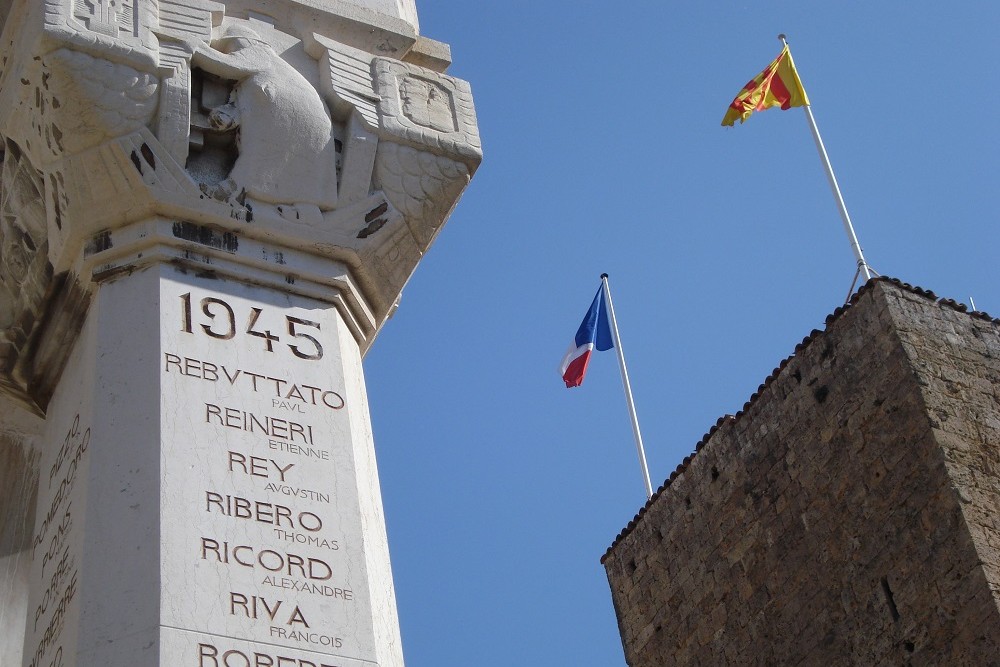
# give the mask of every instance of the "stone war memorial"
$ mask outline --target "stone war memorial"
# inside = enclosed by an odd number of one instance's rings
[[[3,667],[397,667],[404,664],[361,360],[482,159],[470,85],[444,73],[451,60],[448,46],[420,36],[414,0],[8,0],[2,3],[0,230],[0,662]]]

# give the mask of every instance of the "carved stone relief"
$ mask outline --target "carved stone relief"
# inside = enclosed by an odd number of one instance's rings
[[[315,24],[253,14],[248,18],[225,16],[226,4],[207,0],[44,0],[45,36],[34,54],[21,53],[16,76],[7,76],[3,93],[20,101],[0,122],[0,133],[9,138],[0,201],[0,334],[7,342],[33,335],[19,323],[21,311],[42,309],[53,297],[53,274],[72,283],[81,247],[97,248],[93,240],[103,233],[159,214],[223,227],[241,222],[236,232],[310,245],[314,252],[351,266],[361,291],[354,296],[372,319],[370,331],[377,330],[481,160],[481,149],[469,85],[436,71],[355,48],[309,30]],[[89,275],[77,285],[86,293]]]
[[[94,57],[82,52],[61,48],[42,58],[42,72],[38,89],[38,108],[36,130],[43,143],[41,159],[46,162],[82,151],[149,125],[157,110],[159,81],[155,75],[137,70],[130,66]]]
[[[96,56],[114,55],[114,59],[139,67],[150,67],[155,64],[156,52],[156,40],[152,32],[157,29],[158,13],[158,0],[32,0],[44,5],[45,32],[50,46],[54,44],[81,50]]]
[[[392,205],[403,213],[417,242],[424,248],[429,245],[450,209],[449,201],[454,201],[469,181],[470,171],[466,165],[450,158],[419,151],[409,146],[382,141],[376,163],[376,186],[382,190]]]
[[[457,131],[455,106],[452,93],[441,83],[418,76],[408,75],[399,80],[399,96],[403,113],[413,124],[448,133]]]
[[[473,172],[483,157],[471,89],[467,82],[409,63],[380,57],[316,36],[320,50],[320,85],[339,117],[346,117],[355,111],[381,139],[408,144],[417,149],[451,157],[464,162]]]
[[[7,139],[0,174],[0,365],[8,369],[13,362],[13,353],[21,350],[35,322],[40,316],[38,308],[43,299],[53,272],[47,258],[46,213],[44,202],[44,182],[41,174],[30,163],[17,144]]]
[[[238,143],[239,126],[219,127],[211,121],[214,109],[222,109],[229,105],[229,100],[236,83],[208,73],[197,68],[191,74],[191,100],[189,150],[186,165],[188,171],[197,182],[209,189],[222,190],[216,186],[228,178],[239,154]]]
[[[378,109],[383,132],[416,148],[448,156],[465,162],[474,169],[481,159],[481,146],[471,90],[467,82],[406,63],[377,57],[373,63],[376,95],[379,101]]]
[[[138,36],[139,32],[138,17],[135,6],[136,0],[75,0],[74,16],[84,22],[89,30],[106,34],[112,37],[118,37],[120,31],[125,31],[134,36]]]
[[[210,48],[199,46],[195,48],[191,63],[210,74],[237,81],[228,101],[213,108],[207,117],[212,128],[218,131],[236,130],[238,156],[227,180],[210,189],[213,195],[222,200],[242,191],[252,200],[276,204],[313,205],[322,210],[335,208],[337,200],[336,151],[330,114],[315,88],[293,67],[280,57],[257,32],[241,23],[231,23]]]

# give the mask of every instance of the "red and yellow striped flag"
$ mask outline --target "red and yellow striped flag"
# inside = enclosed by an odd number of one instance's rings
[[[733,100],[722,121],[722,126],[733,126],[738,118],[742,124],[755,111],[760,111],[777,106],[784,110],[794,107],[809,105],[809,101],[795,68],[787,43],[781,52],[769,66],[746,85],[737,97]]]

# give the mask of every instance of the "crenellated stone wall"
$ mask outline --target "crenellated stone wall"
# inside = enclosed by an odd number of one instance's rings
[[[1000,655],[1000,516],[1000,328],[997,321],[893,281],[877,280],[866,285],[848,309],[838,309],[823,332],[814,331],[774,373],[736,417],[723,417],[603,556],[629,666],[679,665],[848,665],[867,664],[994,665]]]

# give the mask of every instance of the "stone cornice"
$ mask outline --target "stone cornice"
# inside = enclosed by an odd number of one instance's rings
[[[97,284],[158,261],[302,294],[337,307],[362,351],[366,351],[398,302],[401,291],[440,230],[483,157],[469,84],[442,73],[451,58],[446,45],[420,38],[411,22],[344,2],[161,0],[158,13],[145,3],[93,6],[49,0],[18,0],[10,13],[19,19],[17,35],[6,30],[6,62],[0,84],[0,133],[6,145],[0,206],[0,238],[6,239],[0,263],[0,387],[43,410]]]

